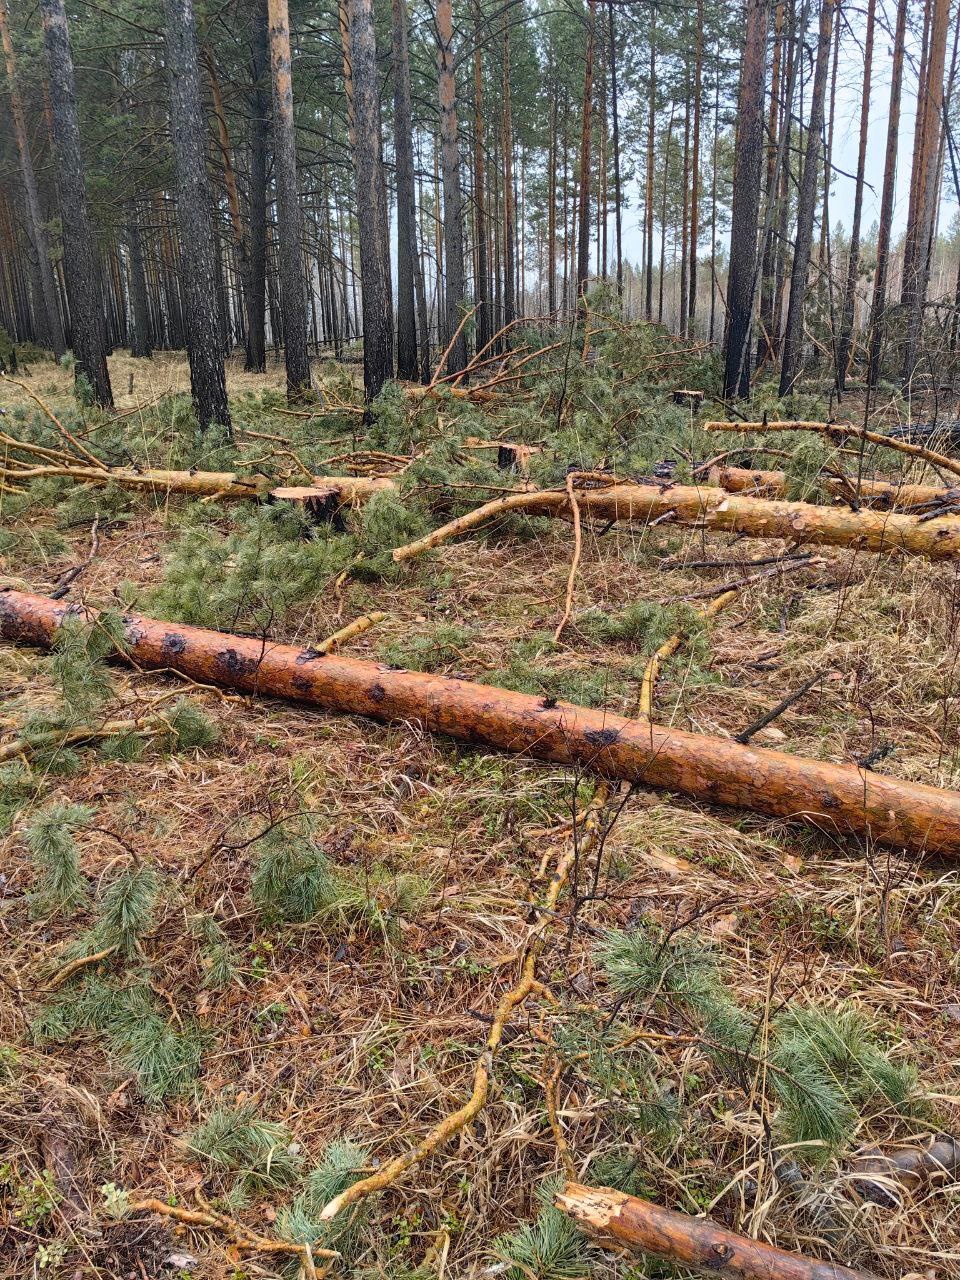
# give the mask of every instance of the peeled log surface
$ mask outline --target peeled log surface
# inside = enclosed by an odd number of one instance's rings
[[[915,484],[899,484],[878,480],[849,478],[848,483],[831,476],[821,477],[821,484],[838,499],[848,499],[853,496],[873,507],[885,509],[914,507],[930,504],[960,504],[960,486],[949,488]],[[788,481],[783,471],[714,466],[709,470],[709,483],[732,493],[749,493],[764,497],[784,498]]]
[[[133,616],[125,618],[128,657],[139,667],[171,669],[197,680],[260,695],[300,700],[333,712],[361,715],[385,722],[417,722],[428,730],[467,742],[588,769],[603,776],[663,788],[711,803],[800,820],[832,833],[855,834],[898,848],[960,856],[960,793],[889,778],[851,766],[826,763],[668,727],[458,679],[408,671],[314,650]],[[96,617],[97,612],[11,589],[0,590],[0,638],[48,647],[65,616]]]
[[[634,485],[616,484],[601,488],[576,488],[576,498],[581,512],[609,520],[649,522],[671,518],[680,524],[760,538],[778,537],[795,542],[852,547],[875,552],[898,550],[942,560],[960,555],[960,518],[945,516],[923,521],[913,516],[739,496],[714,487]],[[558,515],[569,511],[569,499],[565,490],[544,490],[510,495],[489,503],[410,544],[393,551],[393,558],[398,561],[413,557],[501,513],[518,509],[533,515]]]
[[[737,1280],[874,1280],[870,1273],[807,1258],[737,1234],[706,1219],[691,1217],[609,1188],[593,1188],[569,1181],[555,1199],[556,1206],[573,1217],[586,1232],[611,1242],[710,1274]]]

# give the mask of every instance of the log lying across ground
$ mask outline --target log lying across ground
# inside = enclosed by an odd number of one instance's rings
[[[570,1181],[555,1198],[556,1206],[573,1217],[583,1229],[603,1242],[618,1244],[637,1252],[653,1255],[706,1274],[725,1277],[729,1280],[873,1280],[870,1274],[832,1263],[813,1260],[743,1236],[710,1221],[672,1211],[642,1199],[605,1187],[593,1188]]]
[[[897,484],[890,481],[823,476],[819,479],[825,489],[838,499],[848,500],[852,497],[869,506],[881,509],[900,509],[938,505],[947,506],[960,505],[960,485],[951,488],[907,483]],[[744,493],[762,497],[781,499],[785,497],[787,489],[787,477],[783,471],[751,469],[727,466],[713,466],[708,473],[709,484],[733,493]]]
[[[777,537],[795,542],[851,547],[876,552],[898,550],[943,560],[960,555],[960,517],[945,516],[927,520],[908,515],[745,497],[712,487],[612,484],[605,487],[575,489],[580,512],[605,519],[649,523],[671,519],[679,524],[761,538]],[[565,489],[517,493],[495,500],[393,552],[393,558],[399,562],[417,555],[504,512],[519,511],[534,515],[562,515],[570,512],[570,499]]]
[[[587,768],[602,776],[664,788],[716,804],[801,820],[830,833],[856,834],[898,848],[960,857],[960,794],[863,771],[855,766],[826,763],[668,727],[458,679],[408,671],[313,650],[132,616],[125,620],[129,659],[140,668],[171,669],[194,679],[255,694],[291,698],[335,712],[363,715],[383,722],[417,722],[425,728],[466,742]],[[97,617],[97,613],[8,588],[0,591],[0,638],[48,648],[65,616]]]

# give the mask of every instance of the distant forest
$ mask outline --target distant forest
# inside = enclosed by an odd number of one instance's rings
[[[520,318],[563,325],[588,305],[659,323],[694,343],[721,344],[725,396],[746,395],[757,370],[777,373],[783,396],[812,368],[836,384],[956,377],[960,339],[960,218],[960,121],[958,5],[947,0],[803,0],[667,3],[656,0],[411,0],[242,0],[232,5],[175,0],[121,0],[117,4],[0,1],[6,74],[0,152],[0,323],[13,341],[73,355],[85,392],[103,406],[113,400],[105,355],[121,345],[146,358],[157,348],[188,349],[198,421],[230,422],[222,361],[237,349],[254,372],[283,357],[292,398],[309,389],[311,357],[363,352],[365,391],[371,400],[389,378],[425,378],[440,357],[456,372],[475,351],[504,347]],[[855,79],[860,97],[856,170],[838,168],[838,91]],[[889,117],[883,152],[868,146],[869,122],[880,111]],[[839,183],[853,193],[851,218],[839,219],[832,207]],[[879,202],[879,221],[863,215],[867,188]],[[893,232],[897,207],[906,208],[905,230]]]

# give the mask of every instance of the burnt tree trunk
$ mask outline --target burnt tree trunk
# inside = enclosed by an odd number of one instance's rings
[[[40,0],[51,90],[53,134],[57,161],[57,183],[60,200],[64,264],[77,383],[82,390],[88,385],[100,407],[112,407],[113,400],[107,363],[107,349],[102,292],[97,266],[98,261],[88,215],[77,108],[74,69],[65,9],[63,0]]]
[[[205,128],[201,103],[196,32],[192,0],[165,0],[167,61],[171,104],[171,130],[177,179],[177,212],[180,234],[181,282],[185,303],[188,354],[194,407],[201,430],[215,423],[230,429],[230,413],[227,397],[218,310],[215,302],[218,286],[210,188],[205,163]]]

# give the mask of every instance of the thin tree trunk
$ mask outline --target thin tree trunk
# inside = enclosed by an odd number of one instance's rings
[[[475,214],[474,227],[477,263],[476,297],[478,306],[477,329],[477,347],[483,349],[493,335],[489,270],[485,160],[485,122],[481,33],[483,18],[480,0],[475,0],[473,33],[474,43],[473,67],[474,81],[474,186],[473,198]]]
[[[875,387],[879,377],[881,352],[885,322],[886,299],[895,190],[905,44],[906,20],[909,0],[899,0],[895,32],[888,128],[877,246],[877,255],[870,323],[870,346],[868,380],[870,388]]]
[[[78,388],[84,394],[91,393],[100,407],[110,407],[113,403],[108,367],[103,299],[97,271],[97,257],[88,215],[78,119],[75,77],[64,0],[41,0],[41,10],[51,89],[54,139],[57,156],[57,182],[60,200],[63,248],[76,376]]]
[[[217,308],[210,303],[217,293],[217,263],[211,214],[212,202],[205,164],[205,132],[200,93],[197,40],[192,0],[165,0],[167,61],[170,86],[173,145],[177,175],[177,208],[180,236],[182,281],[186,304],[187,343],[194,408],[201,430],[214,423],[230,428],[230,419]]]
[[[503,164],[503,235],[504,257],[504,303],[503,326],[511,325],[516,315],[514,246],[515,236],[512,120],[511,116],[510,17],[509,13],[504,24],[502,50],[503,63],[502,139],[501,144]],[[509,333],[504,338],[505,345],[509,346]]]
[[[267,234],[267,160],[270,107],[270,94],[267,82],[269,61],[268,18],[265,0],[253,0],[251,16],[252,33],[250,47],[252,88],[249,101],[250,117],[249,135],[250,161],[248,215],[249,267],[247,278],[240,281],[245,290],[246,334],[246,353],[245,368],[251,372],[264,373],[266,368],[265,339]]]
[[[364,385],[367,402],[372,401],[393,373],[393,346],[389,243],[384,233],[387,222],[387,199],[381,154],[382,138],[375,35],[372,0],[349,0],[349,48],[344,54],[349,57],[355,125],[353,130],[358,209],[364,211],[359,220],[360,266],[363,320]]]
[[[276,179],[280,268],[280,297],[283,316],[285,363],[288,401],[297,401],[310,387],[310,365],[307,330],[306,287],[303,258],[303,218],[298,190],[288,0],[268,0],[269,38],[273,90],[274,162]]]
[[[148,358],[152,355],[151,328],[139,217],[136,201],[131,199],[128,203],[127,226],[127,244],[129,259],[129,289],[132,330],[130,347],[132,357]]]
[[[797,228],[781,369],[780,397],[790,394],[798,377],[803,344],[803,316],[811,251],[826,90],[834,16],[837,0],[822,0],[819,34],[806,150],[798,197]]]
[[[450,346],[446,364],[447,372],[462,370],[466,363],[466,338],[462,331],[455,337],[465,305],[465,282],[463,236],[463,202],[461,186],[453,47],[453,24],[451,0],[438,0],[436,11],[443,188],[443,229],[445,273],[442,337],[444,347]]]
[[[578,243],[576,284],[578,298],[585,292],[589,271],[591,155],[596,6],[596,0],[588,0],[588,27],[585,60],[580,163]]]
[[[397,212],[397,372],[399,377],[412,380],[418,377],[418,365],[414,277],[414,261],[417,251],[415,240],[415,207],[410,70],[408,43],[408,19],[405,0],[392,0],[392,57],[394,80],[394,114]]]
[[[646,249],[645,318],[652,322],[653,271],[654,190],[655,133],[657,80],[656,67],[656,30],[657,8],[654,2],[651,12],[649,60],[647,137],[645,201]]]
[[[693,106],[693,138],[691,164],[692,178],[690,201],[689,271],[688,331],[690,331],[696,311],[699,226],[701,109],[703,62],[703,32],[704,10],[703,0],[696,0],[696,41]]]
[[[684,143],[683,149],[681,235],[681,256],[679,290],[678,331],[682,336],[686,336],[688,331],[687,310],[689,297],[688,290],[689,217],[690,153],[691,129],[691,109],[689,75],[688,71],[685,82]]]
[[[944,77],[950,6],[949,0],[934,0],[934,5],[926,76],[917,110],[923,117],[921,158],[917,167],[917,197],[915,217],[906,235],[910,252],[905,268],[903,303],[907,310],[907,329],[901,377],[906,385],[912,378],[916,364],[930,271],[929,247],[934,223],[940,152],[940,134],[944,95]]]
[[[622,194],[617,61],[617,40],[613,0],[608,0],[609,50],[612,127],[612,138],[614,158],[614,191],[615,237],[617,292],[618,299],[622,299],[624,286],[622,234]],[[697,0],[698,4],[702,4],[702,0]]]
[[[9,98],[23,187],[26,212],[26,228],[39,279],[40,286],[38,299],[41,325],[39,336],[41,345],[50,349],[58,361],[65,353],[66,347],[51,260],[49,254],[28,138],[25,117],[18,86],[16,58],[10,31],[7,0],[0,0],[0,32],[6,64]]]
[[[778,150],[778,135],[777,124],[780,113],[780,91],[784,44],[784,2],[780,0],[775,9],[773,50],[771,76],[770,105],[768,117],[767,167],[764,194],[767,210],[777,198],[778,172],[777,166]],[[771,224],[771,230],[763,239],[761,272],[760,279],[759,330],[757,341],[756,365],[758,369],[776,355],[774,339],[775,264],[776,260],[775,234]],[[783,113],[785,129],[789,130],[789,107]]]
[[[865,178],[865,168],[869,121],[873,52],[875,28],[876,0],[868,0],[867,19],[864,54],[864,71],[862,93],[857,171],[847,275],[845,285],[836,371],[838,392],[842,394],[846,388],[846,379],[851,351],[855,309],[856,287],[859,274],[860,236]]]
[[[738,101],[731,222],[731,245],[727,292],[727,320],[725,349],[724,396],[731,399],[750,393],[750,342],[753,318],[754,282],[757,265],[757,241],[763,159],[765,56],[769,5],[767,0],[748,0]]]

